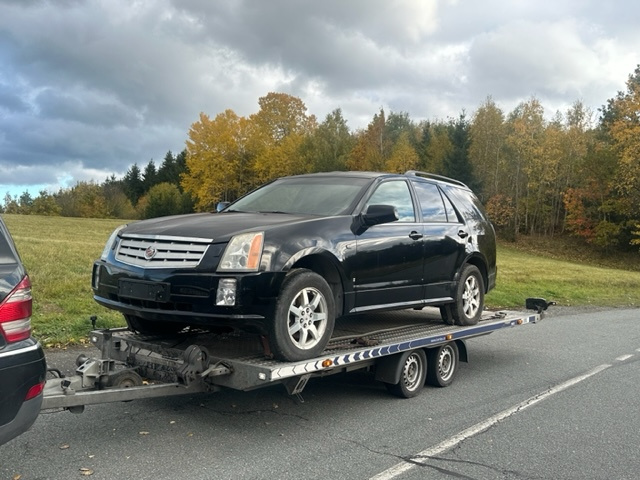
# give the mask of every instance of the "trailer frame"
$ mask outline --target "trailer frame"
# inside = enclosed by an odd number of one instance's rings
[[[534,313],[508,311],[485,312],[478,324],[470,326],[454,326],[443,323],[438,310],[426,308],[421,310],[404,310],[346,317],[337,320],[334,335],[322,355],[312,359],[296,362],[284,362],[269,358],[261,336],[232,332],[213,333],[199,330],[187,331],[169,336],[139,335],[125,328],[95,329],[89,335],[90,342],[100,350],[100,356],[91,358],[81,354],[76,361],[77,367],[73,376],[48,380],[45,387],[42,409],[62,408],[77,413],[83,411],[85,405],[216,391],[226,388],[247,391],[275,384],[283,384],[289,394],[300,396],[309,379],[369,368],[375,370],[375,378],[387,384],[391,392],[403,397],[417,396],[425,380],[435,386],[447,386],[453,379],[458,361],[468,362],[466,340],[507,328],[539,322],[544,315],[541,309]],[[450,379],[433,378],[443,367],[452,368]],[[428,366],[427,357],[433,362],[448,361],[454,364]],[[435,353],[441,354],[443,345],[448,353],[441,360]],[[424,354],[410,354],[422,350]]]

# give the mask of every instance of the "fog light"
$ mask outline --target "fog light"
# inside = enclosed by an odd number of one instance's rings
[[[219,282],[217,291],[216,296],[216,305],[221,306],[232,306],[236,304],[236,279],[221,279]]]

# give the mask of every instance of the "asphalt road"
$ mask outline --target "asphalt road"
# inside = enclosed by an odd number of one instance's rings
[[[288,396],[281,386],[250,392],[225,392],[92,406],[79,416],[66,412],[44,412],[30,431],[0,448],[0,479],[66,479],[87,476],[96,479],[341,479],[599,479],[638,479],[640,465],[640,309],[585,311],[557,308],[539,324],[504,330],[468,341],[470,363],[462,364],[454,384],[447,388],[426,387],[420,396],[409,400],[392,397],[365,372],[311,380],[303,393],[304,403]],[[78,352],[46,352],[50,366],[70,368]]]

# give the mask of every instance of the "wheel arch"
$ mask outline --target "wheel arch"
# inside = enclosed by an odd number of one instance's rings
[[[479,255],[472,255],[463,263],[457,275],[459,281],[460,279],[460,273],[465,265],[472,265],[478,268],[483,279],[483,283],[484,293],[488,293],[489,283],[487,263],[483,257]]]
[[[285,267],[286,272],[298,268],[304,268],[314,272],[323,277],[328,284],[333,294],[336,316],[342,315],[344,307],[344,287],[346,279],[337,259],[327,251],[310,250],[312,251],[301,251],[290,260]]]

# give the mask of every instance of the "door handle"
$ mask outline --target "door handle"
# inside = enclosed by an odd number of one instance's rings
[[[459,230],[458,235],[461,238],[465,238],[469,236],[469,233],[463,230]]]
[[[422,238],[423,236],[423,234],[421,234],[415,231],[412,231],[409,235],[410,238],[414,240],[417,240]]]

